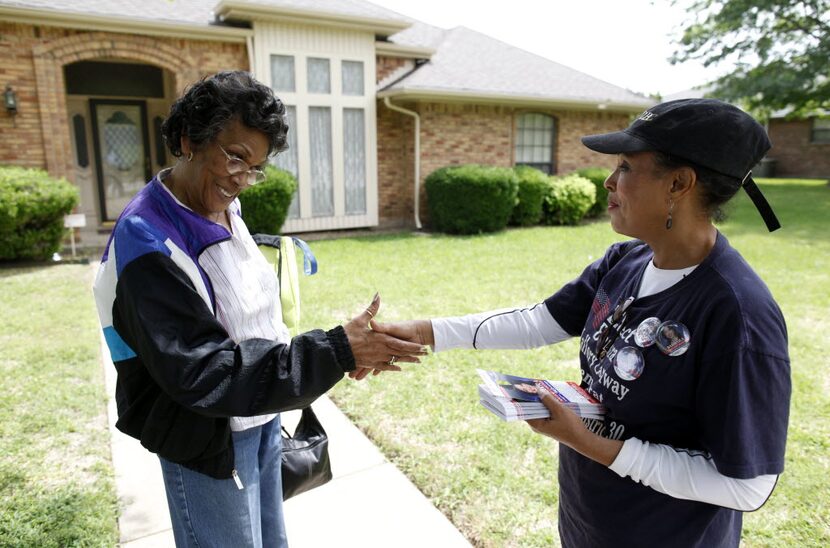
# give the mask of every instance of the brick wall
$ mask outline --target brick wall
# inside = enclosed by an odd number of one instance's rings
[[[17,94],[19,105],[18,114],[14,119],[0,111],[0,163],[46,168],[54,175],[72,178],[73,169],[63,70],[64,65],[77,61],[107,58],[149,63],[168,70],[173,74],[177,94],[189,83],[205,75],[224,69],[248,69],[248,61],[245,45],[210,41],[184,40],[113,33],[79,31],[46,26],[0,23],[0,73],[2,88],[9,83]]]
[[[830,178],[830,143],[812,143],[811,138],[812,122],[808,120],[787,121],[783,120],[772,120],[769,124],[769,136],[773,146],[768,154],[769,158],[776,160],[775,169],[775,177]]]
[[[558,173],[565,174],[586,167],[604,167],[611,168],[615,162],[615,158],[592,151],[581,143],[581,136],[603,133],[624,129],[630,124],[631,115],[622,113],[596,112],[562,111],[553,111],[549,113],[557,118],[558,137],[557,156]]]
[[[402,58],[383,56],[376,56],[376,82],[380,82],[390,74],[402,66],[406,63],[406,59]]]
[[[377,114],[378,148],[377,152],[378,170],[378,209],[379,223],[380,227],[405,226],[414,226],[414,118],[387,108],[381,100],[377,102]],[[413,105],[400,105],[410,109]]]
[[[5,90],[6,85],[11,85],[17,95],[18,105],[18,113],[13,119],[3,108],[0,112],[0,153],[0,163],[31,167],[46,168],[46,152],[44,148],[35,74],[32,56],[32,47],[40,41],[33,26],[0,23],[0,87]],[[44,28],[43,35],[59,35],[57,30]],[[53,113],[43,113],[48,116]]]
[[[530,110],[499,106],[432,103],[402,104],[403,108],[419,112],[421,120],[421,181],[434,170],[449,165],[473,163],[501,166],[513,166],[513,141],[516,115],[523,112],[541,112],[556,117],[557,143],[554,151],[558,173],[567,173],[583,167],[596,166],[612,167],[614,160],[608,156],[592,152],[581,144],[580,138],[585,135],[613,131],[628,127],[629,114],[534,109]],[[404,225],[413,225],[414,155],[414,123],[411,117],[391,111],[379,100],[378,105],[378,150],[379,214],[381,226]],[[421,183],[421,219],[426,223],[428,211],[425,192]]]

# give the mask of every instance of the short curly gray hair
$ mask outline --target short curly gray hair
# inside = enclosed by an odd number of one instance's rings
[[[182,156],[181,139],[185,135],[197,146],[212,142],[218,133],[224,129],[230,120],[237,118],[246,126],[264,132],[269,142],[268,156],[286,149],[288,126],[285,119],[286,108],[270,88],[256,80],[250,73],[243,71],[225,71],[204,78],[189,87],[181,97],[174,102],[169,115],[162,125],[162,135],[168,148],[174,157]]]

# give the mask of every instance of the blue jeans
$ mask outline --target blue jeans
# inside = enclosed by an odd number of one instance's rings
[[[225,547],[282,548],[287,547],[282,501],[280,416],[268,423],[232,434],[235,457],[235,469],[244,489],[239,489],[234,479],[218,480],[160,458],[176,547]]]

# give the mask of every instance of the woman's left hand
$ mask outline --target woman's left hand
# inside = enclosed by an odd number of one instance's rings
[[[593,433],[585,425],[580,417],[561,403],[544,389],[539,389],[540,399],[549,411],[551,416],[545,419],[535,419],[526,421],[535,432],[548,436],[564,444],[583,455],[608,467],[615,459],[622,447],[623,442],[618,440],[611,440]]]
[[[538,393],[543,403],[549,411],[551,416],[549,418],[528,420],[527,424],[536,432],[550,437],[571,447],[585,434],[591,434],[587,429],[579,416],[558,401],[546,391],[540,388]]]

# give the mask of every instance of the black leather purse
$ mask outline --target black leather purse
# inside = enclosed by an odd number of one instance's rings
[[[282,451],[282,480],[283,500],[287,500],[294,496],[324,484],[331,480],[332,476],[328,450],[328,439],[325,431],[310,406],[303,409],[301,418],[292,437],[283,426]]]

